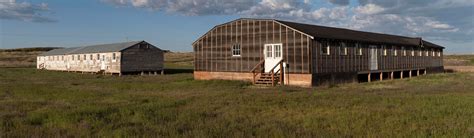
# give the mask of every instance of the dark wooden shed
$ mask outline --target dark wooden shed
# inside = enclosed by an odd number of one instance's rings
[[[410,77],[428,73],[443,72],[442,54],[444,47],[431,43],[420,38],[416,38],[343,29],[269,19],[238,19],[233,21],[216,26],[193,43],[193,47],[195,54],[195,67],[194,78],[201,80],[219,79],[230,80],[244,80],[251,81],[257,84],[280,84],[302,86],[311,86],[325,84],[349,82],[366,81]]]

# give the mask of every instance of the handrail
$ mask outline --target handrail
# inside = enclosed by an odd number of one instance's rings
[[[284,60],[282,59],[269,71],[271,72],[272,86],[275,86],[274,81],[275,83],[275,79],[274,75],[283,69],[282,66],[283,66],[282,63]],[[281,72],[279,76],[279,81],[282,86],[283,84],[282,77],[283,73]],[[277,67],[280,66],[280,68],[276,73],[275,71],[276,67]]]
[[[280,85],[284,85],[283,78],[284,69],[283,66],[283,59],[279,60],[276,65],[270,70],[272,83],[272,86],[275,86],[275,74],[281,73],[280,74],[278,77],[279,77],[279,81]],[[265,68],[261,66],[265,63],[265,60],[261,60],[251,71],[251,72],[253,75],[253,84],[256,84],[256,78],[258,75],[259,74],[264,72],[257,73],[259,72],[255,72],[259,67],[263,68]],[[278,67],[281,67],[277,70],[274,70]]]
[[[263,64],[265,60],[262,60],[255,66],[254,67],[251,71],[252,72],[254,72],[257,68]]]
[[[260,67],[264,64],[265,60],[261,60],[251,71],[251,72],[253,75],[253,84],[256,84],[256,76],[258,76],[258,72],[256,75],[255,70]]]
[[[271,70],[273,70],[280,65],[281,62],[283,62],[283,59],[282,59],[278,62],[277,63]]]

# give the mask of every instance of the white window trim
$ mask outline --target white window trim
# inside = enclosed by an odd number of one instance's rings
[[[361,45],[362,44],[356,43],[355,49],[356,53],[356,55],[361,56],[363,55],[363,49]]]
[[[347,46],[345,42],[340,42],[340,54],[344,56],[347,56],[348,54],[348,50]]]
[[[398,49],[397,51],[396,47],[391,48],[393,49],[393,56],[398,56]]]
[[[237,44],[233,44],[231,48],[231,51],[232,57],[241,57],[242,53],[240,52],[242,52],[241,48],[242,50],[241,44],[235,43]],[[236,51],[235,46],[237,46],[238,44],[238,49],[239,53],[237,56],[235,53],[235,49]]]
[[[407,56],[405,47],[400,48],[402,49],[403,55],[403,56]]]
[[[321,46],[321,55],[330,55],[330,42],[325,42],[326,44],[325,48],[324,46]],[[327,53],[324,53],[323,50],[326,49]]]

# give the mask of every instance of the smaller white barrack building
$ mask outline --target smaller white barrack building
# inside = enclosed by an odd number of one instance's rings
[[[164,61],[163,50],[156,47],[145,41],[132,41],[134,42],[129,42],[109,44],[95,45],[82,47],[78,47],[59,49],[49,51],[42,54],[37,57],[37,69],[64,71],[86,72],[97,73],[104,73],[117,74],[139,72],[154,72],[163,71],[164,67],[163,63]]]

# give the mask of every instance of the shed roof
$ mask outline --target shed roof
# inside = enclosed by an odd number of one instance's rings
[[[423,45],[423,46],[439,48],[445,48],[436,44],[420,39],[422,38],[417,38],[401,36],[386,34],[369,32],[359,31],[341,28],[338,28],[322,26],[307,24],[298,23],[278,20],[274,20],[291,27],[295,29],[303,32],[317,38],[335,39],[348,40],[360,41],[378,43],[386,43],[403,45],[418,46]]]
[[[419,37],[410,37],[394,35],[378,33],[359,31],[341,28],[329,27],[309,24],[299,23],[287,21],[271,19],[258,19],[246,18],[242,18],[236,20],[219,25],[215,26],[212,30],[219,26],[221,26],[233,22],[241,20],[248,20],[269,21],[273,21],[281,24],[307,35],[313,39],[318,38],[332,39],[347,40],[367,42],[374,43],[380,43],[400,45],[415,46],[423,46],[437,48],[445,48],[441,46],[427,41]],[[202,36],[197,40],[192,45],[204,37]],[[204,36],[210,32],[209,30]]]
[[[114,52],[118,52],[128,48],[142,42],[146,42],[144,41],[134,41],[130,42],[126,42],[118,43],[106,44],[94,45],[81,47],[77,47],[60,49],[55,49],[41,54],[41,56],[59,55],[74,54],[94,53]]]

